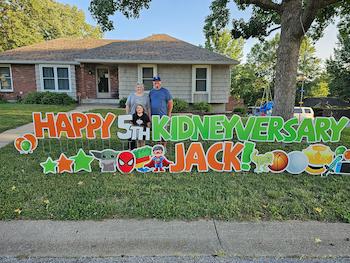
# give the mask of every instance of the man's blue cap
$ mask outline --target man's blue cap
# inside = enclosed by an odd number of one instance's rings
[[[161,81],[161,78],[159,76],[155,76],[154,78],[153,76],[153,81]]]

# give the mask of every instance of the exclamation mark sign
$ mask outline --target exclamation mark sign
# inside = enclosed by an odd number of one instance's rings
[[[250,166],[251,160],[251,156],[253,152],[255,147],[255,143],[247,141],[245,143],[244,141],[244,146],[243,151],[241,155],[241,167],[243,171],[250,171],[251,165]]]

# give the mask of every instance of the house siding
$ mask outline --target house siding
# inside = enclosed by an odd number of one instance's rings
[[[19,97],[23,97],[22,98],[28,93],[36,90],[36,86],[35,67],[34,65],[11,64],[12,81],[13,85],[13,91],[9,92],[1,92],[0,95],[1,96],[8,100],[17,100]]]
[[[165,87],[169,89],[173,97],[176,98],[182,99],[188,102],[191,102],[192,96],[192,65],[158,65],[158,74],[163,79],[162,83]]]
[[[162,80],[163,86],[170,90],[174,98],[182,99],[190,103],[192,102],[192,65],[175,65],[157,64],[157,71]],[[211,70],[211,103],[227,103],[228,101],[230,85],[231,82],[230,77],[230,66],[222,66],[212,65]],[[138,82],[138,64],[119,64],[119,84],[120,98],[126,97],[134,91],[135,84]],[[203,101],[208,102],[208,94],[194,94],[193,98],[195,103]]]
[[[136,64],[121,64],[118,66],[119,76],[119,98],[122,98],[127,97],[135,90],[135,86],[138,81],[138,65]]]
[[[211,89],[211,103],[228,103],[229,96],[231,83],[230,68],[230,66],[222,65],[224,66],[218,65],[213,65],[211,69],[212,76]]]

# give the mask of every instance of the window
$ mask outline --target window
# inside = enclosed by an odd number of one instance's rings
[[[153,87],[153,77],[157,75],[157,69],[156,65],[140,65],[139,68],[139,82],[144,84],[145,90],[151,90]]]
[[[298,113],[298,114],[302,113],[302,109],[300,108],[294,108],[294,113]]]
[[[207,68],[196,68],[196,86],[195,91],[198,92],[206,92],[207,90]]]
[[[70,89],[69,68],[68,66],[41,66],[40,68],[42,83],[42,88],[43,90],[52,91],[69,91]]]
[[[305,113],[310,114],[311,114],[311,110],[307,108],[305,108]]]
[[[11,68],[10,66],[0,66],[0,92],[2,91],[6,92],[7,91],[13,91],[12,81]]]

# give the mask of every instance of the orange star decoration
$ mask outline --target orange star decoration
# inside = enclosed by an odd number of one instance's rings
[[[73,164],[73,160],[68,159],[64,153],[61,153],[61,154],[58,160],[57,159],[58,169],[58,173],[62,173],[65,172],[72,173],[73,171],[73,167],[72,169]]]

